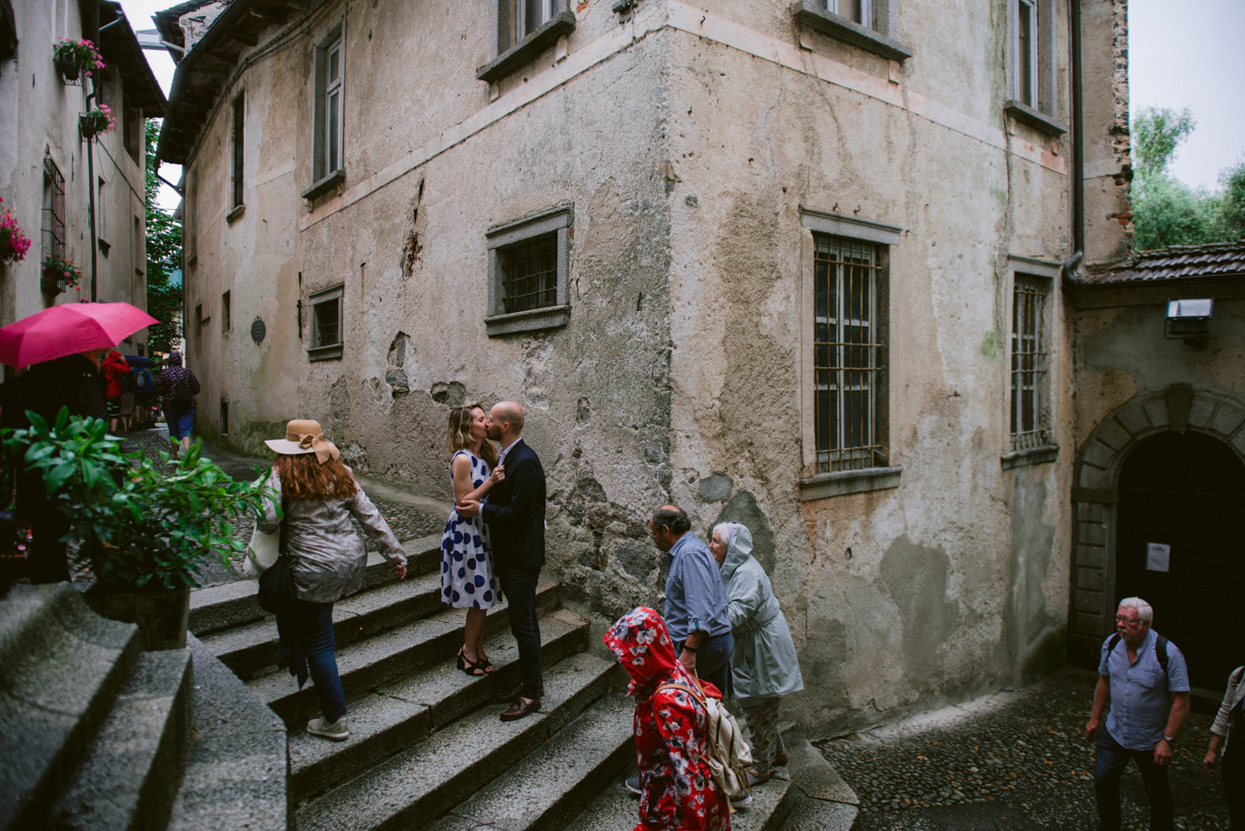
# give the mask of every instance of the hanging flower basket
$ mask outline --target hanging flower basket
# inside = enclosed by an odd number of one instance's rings
[[[23,259],[31,245],[31,241],[17,224],[9,209],[5,208],[0,214],[0,263],[15,263]],[[0,205],[4,200],[0,198]]]
[[[80,116],[80,126],[83,136],[89,140],[100,133],[111,131],[115,125],[115,118],[107,105],[100,104],[89,112]]]
[[[70,259],[51,254],[44,256],[43,267],[43,283],[45,287],[58,293],[69,287],[80,287],[83,277],[82,272]]]
[[[78,40],[60,39],[54,47],[54,64],[65,81],[76,81],[83,70],[89,74],[106,67],[94,43],[87,39]]]

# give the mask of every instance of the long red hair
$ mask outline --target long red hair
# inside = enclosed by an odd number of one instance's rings
[[[278,455],[273,465],[281,480],[283,496],[293,499],[351,498],[359,489],[351,473],[340,460],[331,458],[321,465],[314,453],[298,455]]]

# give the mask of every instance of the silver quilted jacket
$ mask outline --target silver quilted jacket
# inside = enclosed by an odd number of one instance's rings
[[[291,569],[299,599],[322,603],[334,602],[359,590],[362,586],[367,559],[364,543],[350,522],[352,516],[359,521],[368,536],[378,547],[381,554],[393,564],[406,563],[405,552],[392,530],[362,489],[358,488],[352,498],[308,499],[289,499],[286,529]],[[259,527],[267,534],[279,526],[278,512],[279,500],[265,499],[263,516],[258,519]],[[279,494],[282,482],[274,469],[265,483]]]

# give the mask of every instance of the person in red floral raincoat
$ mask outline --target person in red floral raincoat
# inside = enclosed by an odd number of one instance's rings
[[[640,779],[640,822],[633,831],[730,831],[728,798],[714,785],[708,764],[702,759],[707,750],[707,724],[705,711],[696,699],[683,690],[656,690],[665,683],[682,683],[695,690],[697,684],[688,670],[678,662],[665,623],[654,610],[639,606],[616,621],[603,639],[632,678],[629,693],[635,698],[634,731]],[[717,698],[722,696],[712,684],[701,682],[706,695]]]

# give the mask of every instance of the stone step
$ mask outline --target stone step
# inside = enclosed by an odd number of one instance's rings
[[[46,821],[47,811],[64,792],[140,654],[136,626],[100,618],[91,611],[70,583],[47,585],[14,585],[0,603],[0,782],[0,829],[34,828]]]
[[[518,684],[517,647],[512,637],[497,636],[487,641],[486,650],[496,669],[494,673],[473,679],[457,669],[453,659],[430,667],[377,690],[352,703],[346,720],[352,736],[346,742],[331,742],[308,734],[298,726],[289,737],[290,797],[296,804],[410,747],[469,712],[492,702],[497,694]],[[540,620],[544,666],[551,666],[584,649],[589,623],[566,611],[556,611]]]
[[[344,828],[417,831],[434,823],[440,816],[503,773],[608,692],[615,666],[583,652],[547,668],[544,674],[545,695],[539,712],[515,722],[502,722],[497,718],[502,705],[484,706],[430,736],[426,741],[388,760],[297,808],[296,824],[300,831],[337,831]]]
[[[427,574],[396,581],[346,598],[334,604],[334,628],[337,650],[359,640],[441,611],[439,574]],[[200,636],[203,643],[241,678],[248,679],[277,664],[279,657],[279,643],[274,618],[270,617]]]
[[[360,699],[376,688],[454,655],[461,645],[465,611],[460,609],[447,608],[437,614],[370,638],[362,639],[337,652],[337,661],[346,702]],[[283,669],[270,674],[248,680],[247,685],[291,726],[319,714],[318,701],[313,684],[309,683],[300,691],[290,675]],[[542,579],[538,585],[536,601],[538,613],[543,613],[559,604],[559,583]],[[494,627],[503,625],[505,609],[503,605],[489,609],[489,622]],[[270,624],[274,638],[276,624]]]
[[[52,811],[49,827],[60,829],[117,829],[135,827],[163,828],[168,821],[180,786],[188,750],[192,714],[193,678],[190,653],[184,649],[141,653],[70,787]]]
[[[185,772],[168,827],[169,831],[286,831],[290,829],[287,781],[286,729],[277,716],[248,690],[244,684],[192,635],[188,637],[188,648],[193,657],[194,689],[194,729]]]
[[[621,772],[635,760],[632,726],[634,703],[620,691],[607,695],[530,754],[445,816],[434,827],[434,831],[455,831],[466,828],[524,829],[528,831],[560,831],[598,791],[620,778]]]
[[[191,591],[189,630],[201,638],[208,634],[265,618],[268,614],[259,607],[256,597],[257,585],[255,580],[242,580]],[[440,571],[440,535],[403,541],[403,545],[408,554],[408,581],[412,576]],[[394,581],[392,567],[379,553],[371,552],[368,556],[362,592]]]
[[[632,764],[589,802],[581,814],[566,826],[566,831],[615,831],[622,828],[633,828],[639,820],[639,798],[627,790],[623,782],[626,776],[636,776],[636,767]],[[731,831],[778,831],[795,803],[799,792],[786,777],[785,772],[779,771],[771,780],[753,789],[753,802],[748,808],[740,809],[730,816]]]

